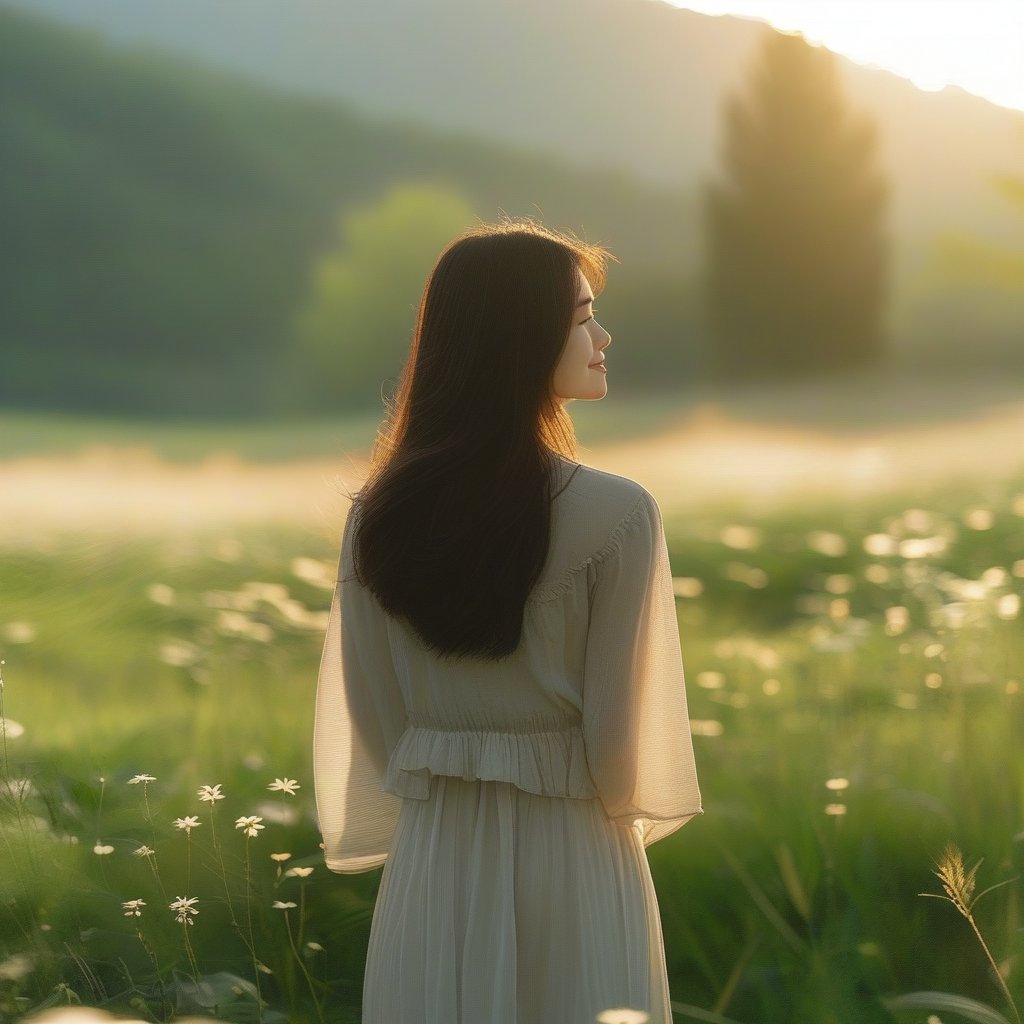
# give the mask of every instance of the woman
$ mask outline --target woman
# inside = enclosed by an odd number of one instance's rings
[[[655,499],[635,481],[580,465],[566,402],[606,395],[604,356],[611,337],[594,319],[593,298],[604,287],[606,251],[527,222],[508,222],[467,231],[441,254],[422,297],[416,331],[394,404],[374,450],[369,474],[348,515],[318,683],[314,744],[315,789],[327,867],[343,874],[384,866],[369,938],[361,1018],[367,1024],[588,1024],[604,1009],[624,1006],[647,1011],[655,1024],[672,1024],[658,907],[644,848],[702,812],[693,758],[669,559]]]

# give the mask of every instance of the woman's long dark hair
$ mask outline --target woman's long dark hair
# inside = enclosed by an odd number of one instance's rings
[[[518,648],[526,601],[545,564],[550,538],[550,506],[556,453],[576,462],[577,443],[571,419],[552,389],[552,378],[574,319],[582,271],[596,296],[604,286],[607,250],[524,220],[474,227],[453,241],[440,255],[424,290],[410,352],[372,454],[368,479],[353,500],[355,570],[359,580],[375,594],[383,610],[406,621],[432,651],[443,657],[504,658]]]

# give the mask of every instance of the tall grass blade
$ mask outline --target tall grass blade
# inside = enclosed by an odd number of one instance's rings
[[[1010,1024],[1010,1021],[991,1006],[969,998],[954,994],[931,991],[922,991],[882,999],[883,1005],[892,1012],[900,1010],[919,1010],[942,1011],[957,1014],[976,1024]]]
[[[693,1006],[673,1001],[669,1005],[674,1016],[679,1016],[712,1024],[739,1024],[741,1023],[716,1013]]]
[[[787,943],[799,954],[805,954],[809,947],[783,918],[763,890],[746,871],[733,854],[723,846],[718,847],[723,858],[739,879],[754,902]]]

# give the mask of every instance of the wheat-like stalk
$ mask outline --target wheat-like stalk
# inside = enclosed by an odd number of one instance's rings
[[[937,870],[933,872],[939,879],[946,894],[922,893],[918,895],[942,899],[952,903],[970,924],[993,970],[994,975],[1014,1015],[1017,1024],[1021,1024],[1021,1017],[1013,998],[973,917],[973,908],[984,895],[1002,886],[1014,882],[1016,878],[1006,880],[990,887],[975,895],[975,876],[983,860],[978,861],[970,870],[965,870],[963,855],[954,843],[948,841],[936,864]]]

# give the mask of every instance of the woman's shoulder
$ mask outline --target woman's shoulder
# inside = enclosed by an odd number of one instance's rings
[[[640,505],[656,504],[654,497],[644,486],[634,479],[581,463],[576,465],[569,486],[575,490],[576,495],[605,508],[615,510],[630,511]]]
[[[573,556],[591,556],[630,529],[630,524],[640,527],[647,523],[661,524],[661,512],[653,495],[637,481],[631,478],[582,464],[573,464],[571,477],[556,505],[558,509],[557,518],[564,541],[573,551]]]

